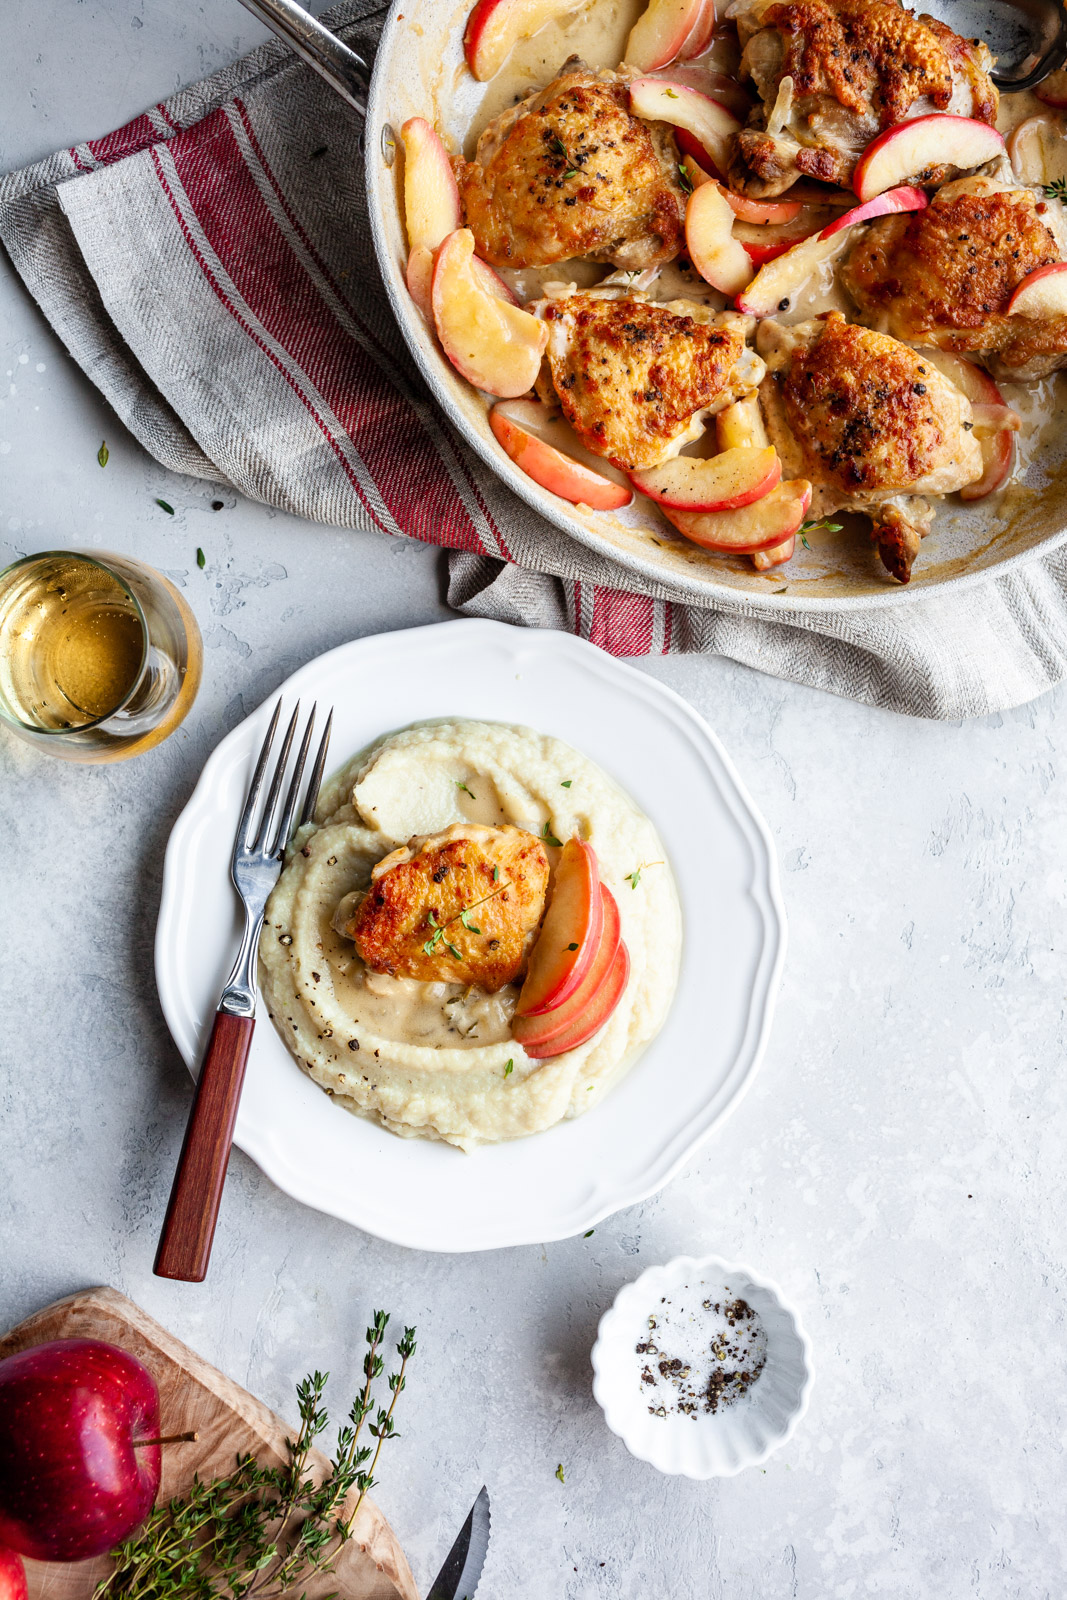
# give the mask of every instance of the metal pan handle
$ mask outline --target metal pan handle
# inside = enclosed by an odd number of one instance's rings
[[[365,119],[366,101],[370,80],[370,69],[365,61],[294,0],[241,0],[245,7],[287,43]]]

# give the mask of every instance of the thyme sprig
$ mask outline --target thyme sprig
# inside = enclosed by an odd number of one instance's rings
[[[1050,198],[1056,199],[1067,202],[1067,178],[1061,177],[1043,186],[1045,194]]]
[[[461,951],[453,944],[445,939],[446,930],[454,922],[458,920],[464,928],[473,933],[480,934],[482,930],[469,922],[469,914],[479,906],[494,898],[510,886],[509,881],[503,881],[489,894],[462,908],[442,923],[438,922],[435,912],[431,909],[428,913],[427,924],[432,930],[430,938],[423,945],[423,952],[428,955],[433,955],[442,941],[456,960],[463,960]],[[495,878],[498,869],[494,869]]]
[[[205,1482],[196,1477],[189,1492],[155,1508],[140,1529],[113,1551],[114,1570],[96,1586],[92,1600],[251,1600],[278,1600],[316,1574],[329,1573],[352,1532],[366,1494],[375,1486],[377,1466],[384,1440],[396,1437],[394,1412],[416,1344],[414,1328],[406,1328],[396,1347],[400,1366],[388,1375],[389,1404],[375,1404],[374,1390],[385,1366],[381,1353],[390,1314],[377,1310],[367,1331],[362,1386],[339,1433],[329,1471],[317,1484],[310,1459],[316,1441],[329,1425],[322,1401],[328,1375],[317,1371],[297,1386],[300,1427],[295,1440],[286,1440],[287,1463],[265,1468],[251,1454],[239,1455],[233,1473]],[[357,1497],[350,1512],[344,1504],[354,1488]],[[364,1426],[375,1445],[361,1442]]]

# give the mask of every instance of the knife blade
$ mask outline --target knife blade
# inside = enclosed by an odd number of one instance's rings
[[[490,1508],[487,1488],[483,1485],[451,1549],[430,1589],[427,1600],[474,1600],[488,1548],[490,1532]]]

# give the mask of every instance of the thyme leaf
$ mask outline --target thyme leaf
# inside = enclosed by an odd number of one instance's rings
[[[680,183],[682,188],[685,193],[690,194],[693,192],[693,184],[684,162],[680,162],[677,169]]]
[[[561,842],[551,831],[549,822],[546,821],[542,830],[541,837],[547,844],[557,847],[561,847]]]
[[[109,457],[109,452],[106,441],[102,441],[97,454],[97,459],[100,467],[105,468],[108,463]]]
[[[504,1069],[504,1078],[508,1077],[513,1072],[514,1062],[512,1058],[509,1058]]]
[[[560,786],[564,788],[570,788],[572,785],[572,780],[568,779],[561,782]]]
[[[565,1483],[565,1477],[562,1463],[558,1464],[554,1475],[561,1483]]]
[[[156,498],[155,503],[166,513],[173,516],[175,514],[174,509],[170,504],[161,498]]]
[[[203,549],[197,546],[196,557],[196,561],[198,568],[203,569],[206,564],[206,558]]]
[[[1061,177],[1043,186],[1045,194],[1051,198],[1067,202],[1067,178]]]
[[[833,533],[842,531],[843,525],[824,518],[820,519],[808,519],[802,523],[799,535],[802,543],[809,549],[811,548],[804,536],[808,532],[822,530]]]
[[[477,798],[469,788],[466,783],[460,780],[455,780],[456,787],[463,792],[465,792],[473,799]]]

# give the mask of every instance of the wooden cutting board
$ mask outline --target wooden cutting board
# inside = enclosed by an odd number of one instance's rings
[[[117,1345],[137,1357],[152,1372],[160,1391],[162,1433],[197,1430],[199,1440],[163,1449],[162,1499],[187,1491],[195,1472],[203,1479],[233,1471],[238,1453],[252,1452],[263,1464],[278,1464],[287,1459],[285,1441],[297,1430],[187,1347],[127,1298],[111,1288],[101,1287],[74,1294],[49,1306],[18,1325],[0,1341],[0,1359],[26,1347],[61,1338],[97,1338]],[[382,1514],[368,1497],[363,1503],[352,1540],[346,1545],[332,1572],[302,1586],[310,1600],[335,1591],[346,1600],[420,1600],[403,1550]],[[109,1570],[106,1556],[92,1561],[65,1563],[26,1562],[30,1600],[89,1600],[97,1581]],[[324,1467],[325,1459],[316,1452],[313,1457]]]

